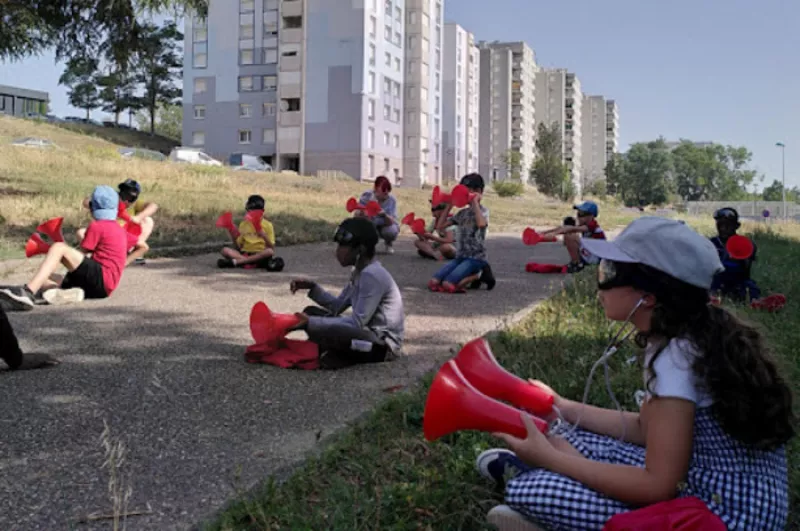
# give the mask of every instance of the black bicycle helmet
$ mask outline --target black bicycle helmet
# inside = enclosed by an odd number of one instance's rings
[[[334,235],[334,240],[337,244],[352,247],[356,247],[363,245],[369,249],[373,249],[377,246],[379,239],[378,233],[374,225],[369,219],[362,217],[346,218],[339,226]]]
[[[258,210],[265,210],[265,201],[263,197],[259,195],[251,195],[248,199],[245,207],[247,211]]]
[[[135,202],[138,198],[141,192],[141,187],[138,182],[132,179],[128,179],[118,185],[120,199],[127,202]]]

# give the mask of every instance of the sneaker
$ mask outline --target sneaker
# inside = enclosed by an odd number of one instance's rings
[[[483,452],[476,458],[476,467],[481,476],[494,481],[500,486],[504,486],[506,480],[509,476],[513,477],[518,475],[524,471],[529,469],[513,452],[503,449],[494,448]]]
[[[145,258],[138,258],[133,262],[137,265],[146,265],[147,263]]]
[[[353,366],[355,363],[351,360],[347,359],[335,351],[329,350],[324,350],[319,353],[319,368],[322,370],[337,370],[347,368]]]
[[[227,258],[219,258],[217,262],[217,266],[220,268],[230,268],[235,267],[233,262],[231,259]]]
[[[82,302],[85,298],[85,292],[80,288],[73,288],[69,289],[50,289],[42,293],[42,298],[50,305],[64,305]]]
[[[505,505],[499,505],[490,510],[487,516],[487,522],[495,527],[500,531],[541,531],[541,528],[537,526],[520,513]]]
[[[19,287],[12,287],[0,290],[0,299],[6,302],[5,306],[8,307],[10,311],[28,311],[33,309],[35,305],[35,295],[25,286],[21,286]]]
[[[393,255],[395,251],[394,250],[393,246],[387,242],[386,244],[385,242],[385,250],[386,254]]]
[[[577,273],[583,270],[585,266],[584,261],[579,261],[581,262],[572,262],[568,265],[566,269],[566,273]]]
[[[485,268],[482,271],[480,282],[485,283],[487,287],[487,290],[491,291],[496,285],[496,280],[493,274],[491,266],[487,264]]]

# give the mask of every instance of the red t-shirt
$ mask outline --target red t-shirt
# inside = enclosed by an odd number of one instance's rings
[[[88,227],[81,246],[86,251],[92,253],[92,259],[102,267],[104,285],[108,296],[118,287],[126,262],[128,245],[127,232],[114,220],[92,221]]]
[[[596,220],[593,219],[586,224],[588,231],[584,235],[585,238],[596,239],[600,239],[605,240],[606,236]]]

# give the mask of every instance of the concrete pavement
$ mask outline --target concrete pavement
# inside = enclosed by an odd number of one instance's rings
[[[211,515],[240,489],[245,489],[304,457],[323,437],[341,428],[386,397],[385,388],[413,383],[424,373],[451,356],[450,348],[499,327],[546,297],[565,278],[560,275],[535,275],[524,272],[524,263],[533,258],[540,262],[563,263],[568,259],[561,244],[542,244],[533,248],[522,246],[519,234],[492,234],[487,243],[498,284],[492,292],[482,290],[463,295],[432,294],[425,289],[428,278],[441,265],[418,257],[409,237],[400,237],[395,255],[378,257],[395,277],[403,293],[407,315],[405,357],[394,362],[332,372],[293,371],[243,362],[244,349],[251,341],[248,323],[250,307],[264,299],[275,312],[301,311],[310,299],[288,292],[289,279],[299,275],[315,279],[334,292],[346,283],[349,272],[335,262],[333,243],[296,246],[279,250],[288,265],[282,273],[215,269],[216,255],[150,260],[148,265],[128,268],[118,291],[109,299],[61,307],[39,306],[31,312],[9,314],[25,351],[49,352],[62,360],[60,366],[42,371],[0,372],[0,530],[72,529],[88,513],[112,513],[101,436],[106,422],[112,437],[123,442],[128,453],[123,471],[130,489],[129,511],[151,509],[153,514],[128,518],[128,529],[186,529]],[[24,281],[37,259],[0,282],[8,284]],[[109,529],[108,520],[79,525],[79,529]]]

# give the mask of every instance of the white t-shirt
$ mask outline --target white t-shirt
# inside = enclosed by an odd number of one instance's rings
[[[698,408],[707,407],[713,403],[713,399],[691,368],[697,353],[696,349],[692,343],[685,339],[674,338],[660,353],[656,359],[653,367],[655,374],[655,378],[651,383],[650,387],[657,396],[664,398],[668,397],[681,398],[694,402]],[[650,375],[648,368],[653,355],[658,351],[649,344],[646,350],[644,370],[645,394],[648,400],[651,395],[646,385]]]

